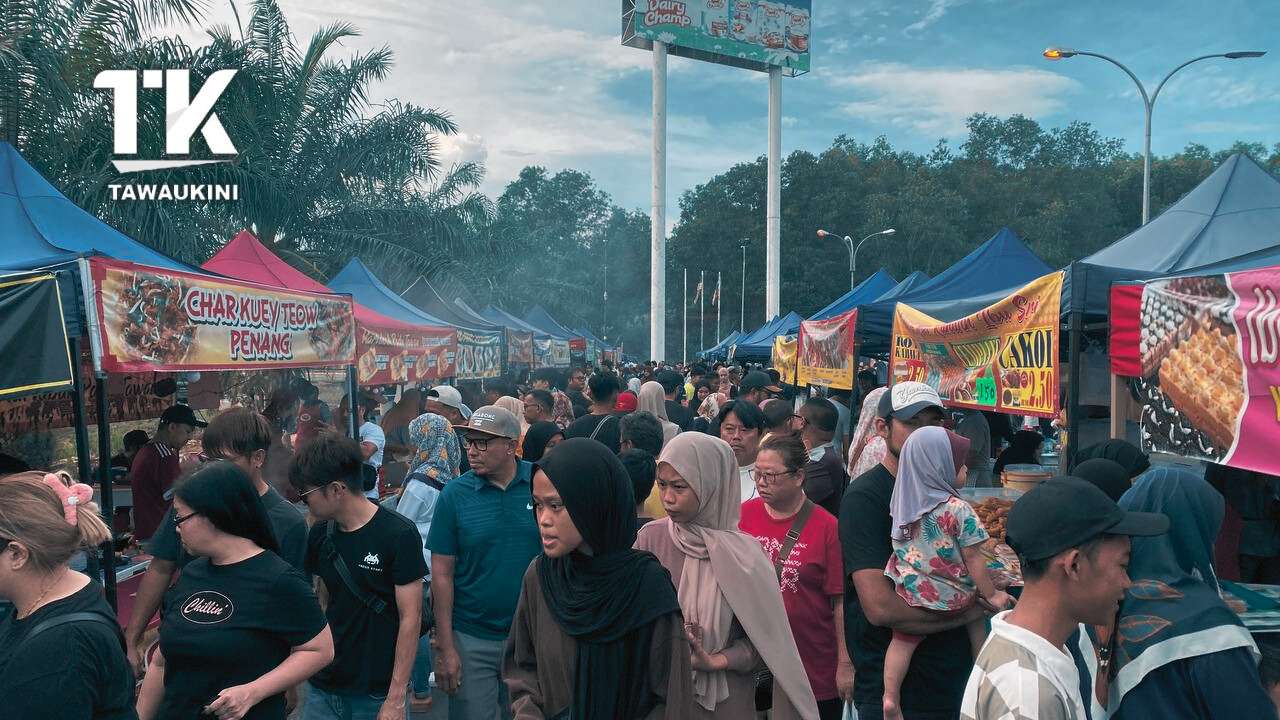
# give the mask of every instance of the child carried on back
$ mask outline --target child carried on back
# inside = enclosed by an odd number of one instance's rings
[[[957,495],[967,476],[966,458],[970,441],[941,427],[924,427],[911,434],[903,446],[890,506],[894,552],[884,572],[894,582],[899,596],[911,606],[947,614],[962,614],[981,596],[990,605],[1001,609],[1013,602],[1008,594],[995,588],[979,545],[990,537],[971,506]],[[902,720],[900,690],[915,649],[924,637],[895,632],[885,657],[883,710],[884,720]],[[986,638],[985,617],[967,625],[975,656]]]

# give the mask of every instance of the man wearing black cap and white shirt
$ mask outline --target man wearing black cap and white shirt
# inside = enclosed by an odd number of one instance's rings
[[[919,382],[900,382],[882,396],[875,423],[877,433],[885,440],[889,450],[881,464],[852,480],[840,505],[839,528],[845,568],[845,642],[856,671],[853,698],[860,720],[882,718],[884,657],[894,631],[926,636],[916,650],[902,688],[902,712],[905,720],[954,720],[959,713],[965,682],[972,665],[972,650],[964,626],[986,612],[977,605],[962,613],[942,614],[910,606],[896,594],[893,582],[883,572],[892,551],[890,505],[901,448],[911,433],[923,426],[943,424],[944,410],[936,390]],[[849,669],[838,667],[837,682],[840,686]]]
[[[139,450],[131,465],[129,476],[132,491],[134,534],[139,541],[151,539],[170,507],[172,485],[180,473],[179,452],[191,438],[196,428],[204,428],[208,424],[197,419],[190,406],[180,404],[169,407],[162,413],[157,431],[153,439]]]
[[[753,370],[746,373],[738,385],[738,393],[736,399],[746,400],[758,405],[775,394],[781,393],[782,389],[771,381],[770,376],[763,371]]]
[[[465,429],[465,446],[472,470],[447,483],[437,503],[426,545],[431,554],[431,588],[436,625],[436,683],[450,696],[448,717],[452,720],[510,718],[510,707],[501,673],[504,646],[520,594],[523,575],[532,559],[541,552],[541,541],[532,510],[532,464],[515,458],[520,426],[515,414],[495,405],[476,409]]]
[[[458,436],[460,447],[464,448],[460,462],[460,472],[465,473],[471,469],[465,450],[465,434],[464,427],[467,421],[462,409],[464,407],[461,394],[456,388],[448,385],[441,385],[431,388],[426,394],[426,411],[446,418],[450,422]]]
[[[1080,624],[1107,625],[1114,620],[1130,583],[1127,573],[1131,536],[1157,536],[1169,530],[1169,518],[1163,514],[1126,512],[1095,486],[1075,477],[1059,477],[1045,482],[1016,501],[1007,519],[1007,543],[1018,553],[1025,586],[1017,606],[992,618],[992,632],[977,659],[964,694],[961,711],[963,720],[1085,720],[1088,699],[1082,697],[1077,667],[1064,645]]]

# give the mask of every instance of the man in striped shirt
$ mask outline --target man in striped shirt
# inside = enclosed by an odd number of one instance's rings
[[[1007,541],[1019,555],[1025,586],[1016,608],[993,617],[992,632],[975,662],[961,705],[962,720],[1086,720],[1086,698],[1081,698],[1078,672],[1065,644],[1081,624],[1108,625],[1114,618],[1130,582],[1127,573],[1131,536],[1159,535],[1167,531],[1170,522],[1166,515],[1123,511],[1097,487],[1077,478],[1064,477],[1048,480],[1019,499],[1007,516]],[[1100,671],[1105,671],[1108,658],[1100,658]]]

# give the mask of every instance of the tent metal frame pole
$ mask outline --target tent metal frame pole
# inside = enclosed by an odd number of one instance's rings
[[[85,389],[81,363],[81,339],[77,336],[68,337],[68,343],[71,360],[74,430],[78,475],[79,481],[88,484],[92,482],[92,472],[87,424],[84,407]],[[91,577],[102,566],[100,557],[96,554],[89,554],[89,570]],[[112,563],[108,562],[105,568],[113,570]],[[104,494],[110,491],[109,485],[102,490]]]
[[[347,394],[349,399],[348,408],[349,415],[348,420],[349,426],[349,430],[351,438],[359,442],[359,432],[357,403],[359,402],[356,369],[355,365],[347,366]]]
[[[98,447],[99,458],[98,477],[100,492],[100,511],[109,528],[113,527],[115,509],[111,473],[111,465],[108,459],[112,456],[110,424],[109,387],[107,373],[98,373],[96,377],[96,400]],[[110,537],[101,547],[103,562],[103,584],[106,598],[113,610],[118,609],[118,595],[114,562],[114,542]]]
[[[1066,463],[1065,467],[1069,469],[1073,465],[1072,461],[1080,446],[1080,386],[1083,373],[1081,366],[1083,331],[1083,313],[1074,309],[1069,316],[1069,360],[1068,411],[1068,443],[1063,459]],[[1073,296],[1077,286],[1073,283]]]

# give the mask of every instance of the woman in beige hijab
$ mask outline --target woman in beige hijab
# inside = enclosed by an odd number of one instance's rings
[[[691,648],[695,704],[693,718],[755,718],[755,671],[766,666],[774,677],[772,719],[818,719],[817,705],[802,665],[777,586],[776,572],[756,540],[738,531],[740,507],[737,466],[732,449],[724,441],[704,433],[683,433],[666,445],[659,459],[658,486],[667,517],[647,524],[639,532],[635,548],[652,552],[669,571],[676,586]]]
[[[680,433],[680,427],[669,420],[665,403],[665,395],[662,385],[656,381],[650,381],[642,384],[638,399],[637,411],[646,411],[653,414],[659,419],[663,426],[664,446]]]

